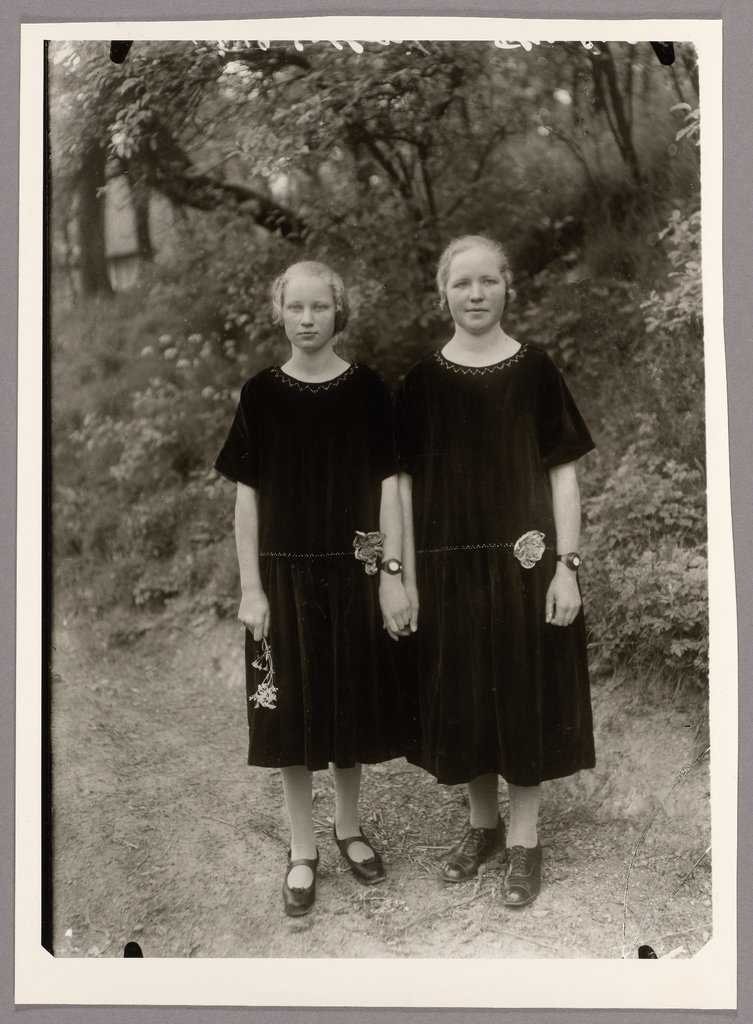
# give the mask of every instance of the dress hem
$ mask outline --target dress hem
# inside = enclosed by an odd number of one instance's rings
[[[333,767],[344,769],[354,768],[357,764],[374,765],[406,757],[401,750],[399,753],[390,754],[386,756],[357,758],[339,762],[335,759],[310,764],[303,760],[285,760],[276,759],[265,761],[247,759],[247,766],[271,769],[278,769],[303,766],[310,771],[321,771]]]
[[[470,773],[463,773],[451,776],[446,773],[438,773],[432,768],[427,767],[418,757],[406,755],[406,760],[411,764],[422,769],[434,777],[438,784],[451,786],[467,784],[482,775],[489,774],[496,774],[509,784],[523,787],[536,786],[546,782],[569,777],[581,771],[594,769],[596,762],[594,758],[575,767],[564,771],[542,772],[538,778],[533,780],[529,777],[512,777],[511,773],[506,774],[497,766],[489,766]]]

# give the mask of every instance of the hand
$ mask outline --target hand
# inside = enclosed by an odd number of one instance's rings
[[[410,606],[410,614],[409,629],[405,631],[402,635],[406,635],[417,631],[418,625],[419,601],[418,589],[414,580],[404,580],[404,587]]]
[[[258,642],[264,637],[268,637],[269,627],[269,606],[267,598],[262,589],[257,589],[243,593],[238,613],[238,619],[253,635],[254,640]]]
[[[392,640],[398,640],[400,635],[407,635],[411,618],[411,610],[409,600],[400,577],[386,576],[380,581],[379,594],[380,607],[383,617],[384,626]]]
[[[582,603],[578,586],[576,573],[560,564],[549,586],[546,597],[546,622],[558,626],[568,626],[574,621],[580,609]]]

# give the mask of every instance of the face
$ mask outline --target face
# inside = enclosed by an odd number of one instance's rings
[[[485,248],[473,248],[456,255],[450,262],[446,291],[448,305],[455,324],[471,334],[483,334],[499,325],[505,305],[506,286],[495,255]]]
[[[282,318],[286,335],[293,346],[305,352],[313,353],[319,351],[329,344],[334,333],[335,319],[335,303],[331,287],[327,282],[318,277],[305,274],[294,274],[284,285],[282,308]]]

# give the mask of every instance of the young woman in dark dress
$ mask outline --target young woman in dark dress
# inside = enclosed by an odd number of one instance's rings
[[[293,264],[272,285],[274,319],[283,324],[292,352],[287,362],[258,373],[244,384],[232,428],[214,465],[237,486],[235,523],[242,592],[238,616],[246,629],[246,669],[250,764],[280,768],[291,835],[283,892],[285,913],[297,917],[313,906],[318,858],[312,814],[312,771],[333,765],[335,790],[334,838],[357,880],[368,885],[385,879],[381,858],[359,827],[358,805],[362,762],[375,763],[403,755],[398,686],[390,644],[409,622],[409,606],[400,575],[401,517],[390,400],[381,379],[366,367],[345,362],[333,349],[334,336],[346,325],[349,307],[341,278],[320,262]]]
[[[584,625],[578,581],[580,502],[574,461],[594,447],[591,437],[558,370],[543,349],[513,340],[500,325],[513,280],[503,247],[482,236],[469,236],[452,241],[439,261],[437,287],[454,320],[455,332],[443,349],[415,365],[404,378],[397,402],[396,418],[404,518],[404,582],[418,626],[412,668],[406,686],[414,710],[408,757],[446,784],[468,783],[470,826],[445,860],[443,878],[458,883],[476,875],[479,864],[498,848],[508,850],[504,895],[506,905],[525,906],[539,894],[542,852],[537,831],[541,783],[595,765]],[[498,807],[498,775],[508,782],[510,817],[506,838]]]

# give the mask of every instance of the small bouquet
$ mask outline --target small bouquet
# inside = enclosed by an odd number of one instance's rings
[[[261,651],[257,657],[252,663],[253,667],[264,675],[255,692],[249,696],[249,702],[253,703],[256,708],[262,707],[272,710],[276,708],[276,703],[278,690],[274,683],[274,671],[271,648],[266,638],[262,638],[261,645]]]
[[[355,558],[363,562],[366,574],[371,576],[378,572],[378,563],[382,556],[385,537],[383,533],[376,531],[368,532],[356,531],[353,543]]]
[[[513,553],[524,568],[529,569],[533,567],[541,558],[545,550],[544,535],[541,531],[533,530],[525,533],[515,542]]]

